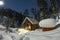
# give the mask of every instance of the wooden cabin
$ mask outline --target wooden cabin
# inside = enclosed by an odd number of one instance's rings
[[[38,28],[38,21],[36,19],[32,18],[26,17],[23,22],[22,25],[22,27],[28,30],[34,30]]]

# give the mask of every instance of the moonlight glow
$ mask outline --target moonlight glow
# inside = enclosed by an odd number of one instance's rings
[[[0,1],[0,5],[4,5],[4,2],[2,1]]]

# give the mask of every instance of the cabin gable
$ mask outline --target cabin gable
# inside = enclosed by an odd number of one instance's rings
[[[33,24],[31,20],[27,19],[25,19],[23,24],[21,24],[25,26],[23,27],[28,30],[35,30],[38,26],[38,24]]]

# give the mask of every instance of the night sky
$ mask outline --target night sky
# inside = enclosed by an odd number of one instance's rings
[[[4,0],[4,7],[6,8],[10,8],[19,12],[22,11],[26,10],[25,9],[38,8],[37,3],[36,1],[38,0]]]
[[[37,0],[4,0],[4,6],[2,7],[8,8],[12,8],[10,9],[14,10],[18,12],[21,12],[25,10],[25,9],[29,9],[30,10],[32,8],[34,8],[38,9]],[[48,0],[47,1],[48,3]]]

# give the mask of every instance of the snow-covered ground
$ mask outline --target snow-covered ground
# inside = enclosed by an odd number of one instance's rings
[[[7,31],[6,33],[6,27],[5,27],[1,25],[0,26],[0,40],[23,40],[24,35],[19,35],[17,31],[16,30],[18,29],[14,28],[15,29],[11,28],[9,29],[13,31],[11,32]]]
[[[17,33],[7,33],[4,31],[0,33],[0,40],[22,40],[24,36],[25,35],[20,35]]]
[[[56,29],[51,31],[43,32],[41,30],[41,32],[38,30],[39,31],[35,30],[37,31],[32,31],[26,34],[24,38],[22,39],[25,40],[60,40],[60,27]]]
[[[36,29],[35,31],[29,31],[29,32],[22,35],[21,33],[20,36],[16,30],[16,27],[15,29],[11,28],[10,29],[14,30],[11,32],[8,31],[7,33],[6,30],[4,26],[0,25],[0,28],[2,28],[0,31],[0,40],[60,40],[60,27],[54,30],[50,31],[44,32],[40,29]],[[3,29],[4,29],[4,30],[3,31]],[[13,33],[13,31],[14,31],[14,32]]]

